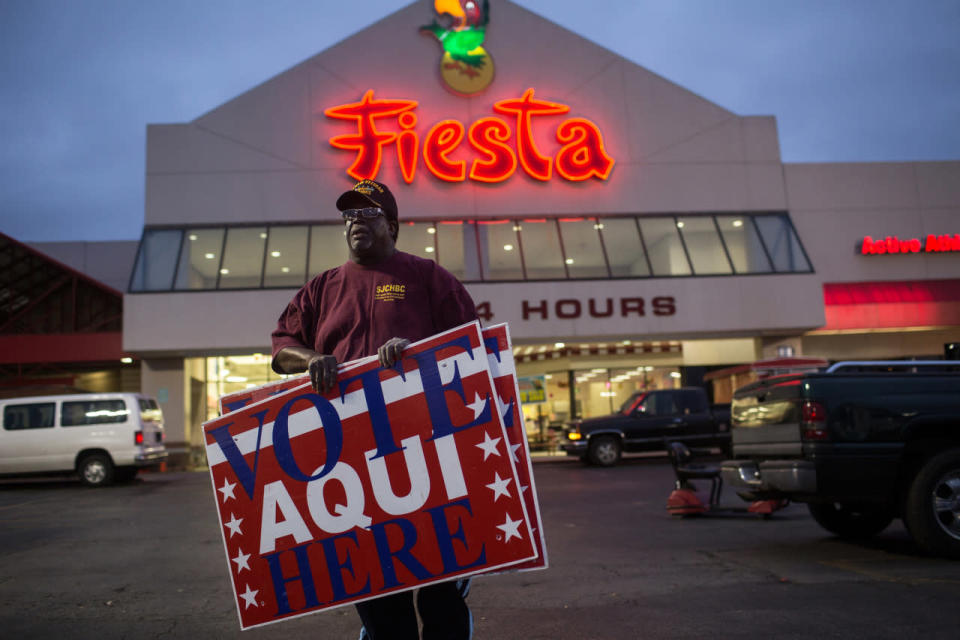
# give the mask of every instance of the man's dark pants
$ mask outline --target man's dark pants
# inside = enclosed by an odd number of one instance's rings
[[[422,640],[468,640],[472,634],[472,621],[469,609],[464,601],[465,593],[462,582],[452,581],[421,587],[416,594],[416,611],[414,607],[414,593],[410,591],[390,595],[356,604],[356,608],[360,616],[369,640],[420,640],[417,610],[423,622]]]

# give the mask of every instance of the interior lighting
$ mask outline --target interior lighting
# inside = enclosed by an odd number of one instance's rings
[[[425,252],[428,253],[432,253],[435,251],[434,247],[430,246],[426,246],[428,247],[425,247]]]
[[[677,379],[681,378],[681,374],[678,372],[674,371],[670,373],[670,376]]]
[[[733,221],[732,224],[734,227],[742,227],[743,223],[743,221],[739,219],[737,219]]]
[[[554,344],[554,348],[561,349],[565,347],[565,343],[563,342],[557,342]]]
[[[279,251],[272,251],[271,254],[272,257],[276,258],[281,256],[281,252]]]
[[[207,259],[213,259],[215,258],[215,254],[213,253],[207,253],[203,256]]]
[[[514,231],[520,231],[522,230],[522,226],[520,225],[516,225],[512,227]]]
[[[285,266],[286,267],[282,267],[281,270],[284,273],[288,273],[290,272],[290,268]]]
[[[600,230],[604,229],[604,225],[602,223],[598,223],[594,225],[594,229],[596,230]]]
[[[265,239],[268,237],[266,232],[262,232],[258,235],[261,239]]]
[[[119,361],[124,364],[131,364],[134,360],[130,357],[124,357]]]
[[[679,228],[683,228],[685,225],[683,221],[678,221],[676,225]]]
[[[505,244],[502,248],[506,251],[512,251],[514,248],[515,247],[511,244]]]
[[[223,268],[219,270],[221,274],[225,275],[229,274],[229,269],[227,268]]]
[[[574,264],[574,259],[572,258],[568,258],[565,260],[566,264],[570,265]]]
[[[227,376],[225,379],[226,382],[237,383],[243,383],[247,382],[248,378],[241,376]]]
[[[591,373],[597,374],[602,373],[606,373],[608,369],[604,368],[594,368],[596,369],[591,369]]]
[[[654,367],[652,366],[646,366],[645,365],[644,370],[648,372],[652,372],[654,369]]]
[[[190,241],[196,241],[198,238],[199,237],[195,234],[191,234],[188,236]]]
[[[427,233],[430,234],[435,234],[436,232],[436,228],[434,227],[431,227],[427,228]]]

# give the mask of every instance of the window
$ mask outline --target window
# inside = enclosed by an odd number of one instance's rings
[[[639,221],[646,249],[648,253],[654,276],[667,276],[690,275],[691,271],[682,242],[680,238],[676,220],[672,218],[644,218]]]
[[[512,220],[494,220],[492,221],[479,221],[477,228],[481,254],[484,258],[483,271],[484,279],[489,281],[506,280],[520,280],[524,279],[523,265],[517,229],[518,225]]]
[[[772,271],[769,259],[751,217],[750,216],[716,216],[716,220],[736,273],[768,273]]]
[[[268,233],[265,262],[263,286],[268,288],[275,287],[301,287],[306,281],[308,228],[304,226],[271,227]]]
[[[175,289],[180,290],[215,289],[222,258],[224,231],[223,227],[213,229],[188,229],[177,270]]]
[[[123,400],[104,400],[100,401],[89,401],[63,402],[60,426],[83,426],[101,424],[121,423],[126,421],[129,413]]]
[[[669,416],[678,414],[679,410],[675,401],[675,396],[671,391],[650,393],[641,404],[639,409],[647,415],[654,416]]]
[[[397,245],[398,249],[411,254],[436,261],[436,225],[431,222],[407,222],[399,226]]]
[[[307,278],[308,280],[329,269],[342,265],[348,259],[348,250],[345,237],[345,225],[341,223],[336,225],[312,225],[310,236],[309,263]]]
[[[808,272],[812,270],[787,216],[779,215],[769,215],[755,216],[754,220],[773,263],[776,272]]]
[[[532,281],[579,279],[643,278],[782,273],[810,273],[813,269],[787,213],[724,214],[551,217],[512,219],[402,221],[396,246],[402,251],[435,261],[463,282]],[[342,265],[349,257],[344,224],[333,222],[313,225],[235,226],[209,228],[145,229],[130,286],[131,292],[265,288],[296,288],[323,271]]]
[[[646,277],[650,275],[650,268],[646,256],[646,252],[640,238],[638,225],[636,219],[632,218],[620,218],[598,219],[598,224],[611,271],[612,277]]]
[[[259,288],[261,284],[261,275],[264,263],[264,254],[267,241],[266,227],[256,227],[254,228],[234,228],[228,229],[224,246],[224,255],[219,270],[219,277],[218,288],[222,289],[243,288]]]
[[[130,287],[130,291],[166,291],[171,289],[183,232],[183,230],[149,230],[145,231],[140,247]]]
[[[528,219],[522,221],[517,225],[522,243],[523,257],[526,268],[526,278],[530,280],[553,279],[567,279],[567,274],[559,238],[556,221],[551,219]]]
[[[712,216],[678,217],[677,226],[681,233],[688,254],[692,263],[694,275],[702,275],[731,274],[732,270],[725,248],[720,238]]]
[[[9,405],[4,408],[3,425],[5,430],[21,430],[43,428],[50,428],[54,426],[55,403],[38,403],[14,405]]]
[[[609,274],[603,249],[600,241],[599,224],[595,218],[577,218],[575,219],[560,219],[559,223],[567,269],[570,278],[608,278]]]

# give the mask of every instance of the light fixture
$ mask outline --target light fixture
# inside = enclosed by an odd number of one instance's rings
[[[198,237],[196,234],[190,234],[188,237],[190,241],[196,241]]]
[[[427,233],[430,234],[435,234],[436,232],[436,228],[434,227],[431,227],[427,228]]]
[[[435,250],[435,248],[431,246],[427,246],[426,248],[425,246],[425,252],[428,253],[433,253]]]
[[[120,361],[125,364],[131,364],[134,360],[130,357],[122,357]]]
[[[733,221],[732,224],[734,227],[740,227],[743,225],[743,221],[739,219],[737,219]]]
[[[225,379],[226,382],[237,383],[243,383],[247,382],[247,378],[243,376],[227,376]]]
[[[281,270],[284,273],[288,273],[290,272],[290,268],[285,266],[286,267],[282,267]]]
[[[213,253],[207,253],[203,256],[207,259],[213,259],[215,258],[215,254]]]
[[[574,259],[572,258],[567,258],[565,261],[567,265],[571,265],[574,264]]]
[[[598,223],[594,225],[594,229],[596,230],[600,230],[604,229],[604,225],[602,223]]]
[[[262,232],[258,235],[261,239],[265,239],[268,237],[266,232]]]
[[[502,248],[506,251],[512,251],[514,248],[515,247],[511,244],[505,244]]]
[[[220,271],[221,274],[225,275],[229,274],[229,269],[227,268],[221,268]]]
[[[514,231],[520,231],[522,230],[522,226],[520,225],[514,225],[513,228]]]
[[[563,342],[557,342],[554,344],[554,348],[561,349],[565,347],[565,343]]]
[[[678,372],[674,371],[670,373],[670,376],[677,379],[681,378],[681,374]]]
[[[683,228],[685,225],[683,221],[678,221],[676,225],[679,228]]]
[[[276,258],[281,256],[281,252],[279,251],[272,251],[271,254],[271,256]]]

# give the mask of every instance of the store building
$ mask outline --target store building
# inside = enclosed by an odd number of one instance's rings
[[[399,249],[435,259],[465,282],[486,323],[509,322],[521,374],[529,377],[528,430],[535,441],[547,441],[550,427],[572,416],[610,413],[634,390],[699,382],[707,370],[789,355],[840,358],[940,356],[944,343],[960,337],[960,162],[867,164],[786,164],[781,162],[775,116],[739,116],[507,0],[492,0],[488,13],[438,18],[433,1],[415,2],[189,123],[148,126],[144,231],[125,302],[123,349],[142,358],[142,389],[163,399],[170,447],[202,456],[200,424],[214,413],[219,394],[271,380],[269,334],[288,299],[308,278],[347,259],[342,225],[333,201],[358,178],[374,177],[392,186],[400,208]]]

